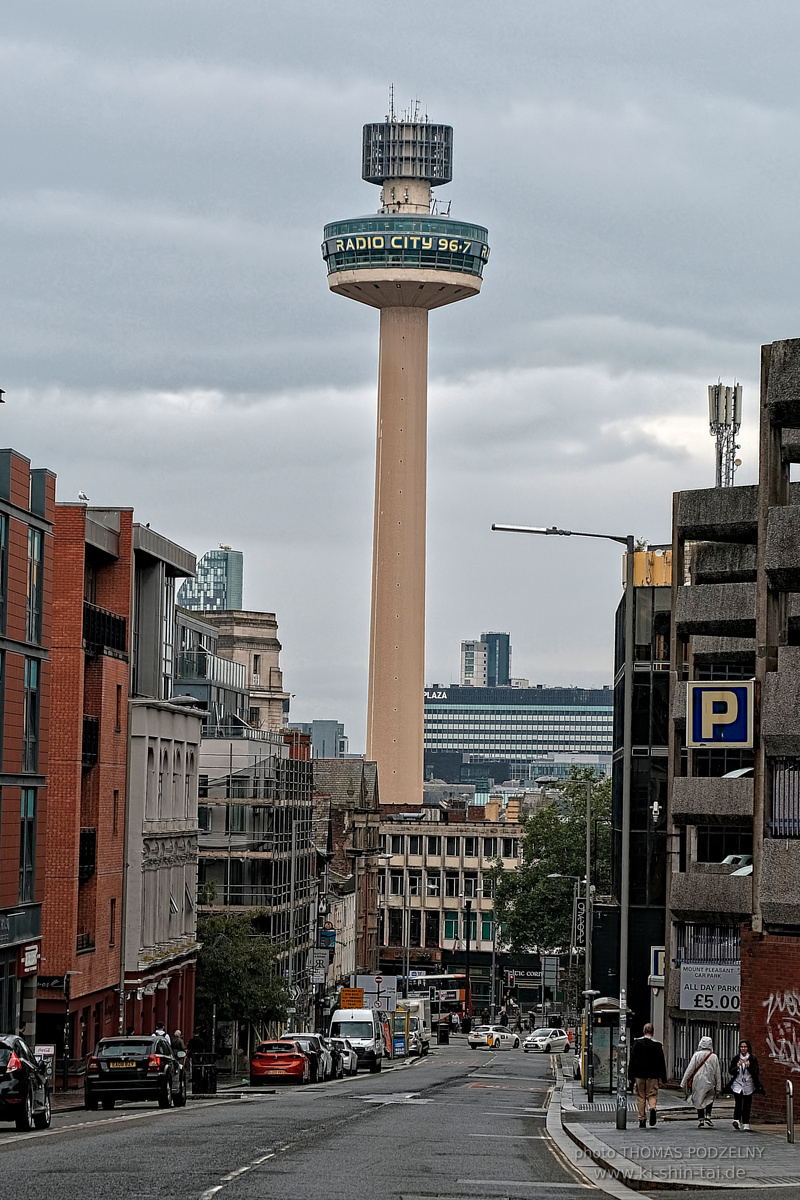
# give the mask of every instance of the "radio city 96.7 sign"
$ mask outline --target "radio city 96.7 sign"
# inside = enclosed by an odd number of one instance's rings
[[[687,738],[686,743],[689,748],[752,748],[754,744],[754,681],[731,683],[727,682],[688,682],[687,687]]]
[[[424,234],[402,233],[376,233],[364,231],[326,239],[322,245],[323,257],[327,259],[330,255],[356,251],[423,251],[475,256],[486,261],[489,256],[489,246],[484,242],[460,236],[451,237],[441,236],[432,233]]]

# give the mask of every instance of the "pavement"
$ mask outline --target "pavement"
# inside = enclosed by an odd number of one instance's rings
[[[595,1095],[594,1105],[589,1106],[585,1090],[572,1077],[573,1056],[561,1055],[551,1107],[563,1132],[578,1150],[572,1161],[595,1183],[606,1173],[629,1188],[642,1192],[654,1192],[665,1188],[738,1192],[749,1189],[800,1188],[800,1143],[788,1144],[785,1126],[751,1121],[751,1133],[736,1131],[732,1126],[733,1102],[728,1096],[715,1103],[712,1115],[714,1129],[698,1129],[696,1111],[674,1090],[660,1089],[657,1126],[639,1129],[635,1098],[628,1096],[626,1130],[616,1130],[616,1095]]]

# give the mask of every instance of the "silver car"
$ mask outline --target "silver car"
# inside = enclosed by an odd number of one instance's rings
[[[540,1051],[545,1053],[562,1052],[569,1046],[569,1039],[565,1030],[551,1027],[537,1029],[531,1032],[526,1038],[523,1044],[524,1053],[531,1051]]]
[[[342,1061],[345,1074],[353,1076],[357,1074],[358,1066],[358,1055],[348,1039],[344,1038],[331,1038],[330,1041],[338,1048]]]

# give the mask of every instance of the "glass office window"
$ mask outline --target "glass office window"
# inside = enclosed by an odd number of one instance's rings
[[[35,893],[35,871],[37,792],[35,788],[21,788],[20,817],[19,893],[19,903],[33,902]]]

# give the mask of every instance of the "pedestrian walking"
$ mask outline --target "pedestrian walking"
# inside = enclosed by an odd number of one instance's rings
[[[740,1041],[739,1053],[731,1059],[729,1070],[731,1077],[729,1088],[734,1097],[734,1113],[733,1126],[735,1130],[750,1131],[749,1123],[752,1103],[754,1094],[766,1095],[760,1080],[759,1062],[753,1054],[750,1042],[744,1039]]]
[[[662,1043],[654,1039],[654,1026],[648,1022],[643,1028],[643,1037],[634,1040],[628,1067],[629,1080],[636,1096],[640,1129],[647,1127],[648,1120],[651,1127],[655,1126],[657,1121],[657,1104],[659,1083],[666,1084],[667,1080],[666,1064]]]
[[[180,1029],[176,1029],[171,1038],[171,1043],[173,1051],[177,1054],[180,1050],[186,1053],[186,1046],[183,1039],[182,1034]]]
[[[156,1022],[155,1035],[164,1039],[167,1043],[171,1045],[171,1040],[170,1035],[166,1032],[163,1020]]]
[[[205,1044],[199,1030],[195,1030],[194,1034],[189,1040],[187,1048],[189,1056],[193,1058],[205,1052]]]
[[[707,1036],[701,1038],[681,1080],[681,1085],[691,1097],[691,1101],[698,1113],[698,1128],[714,1128],[710,1118],[714,1100],[722,1088],[721,1074],[718,1056],[714,1053],[712,1039]]]

